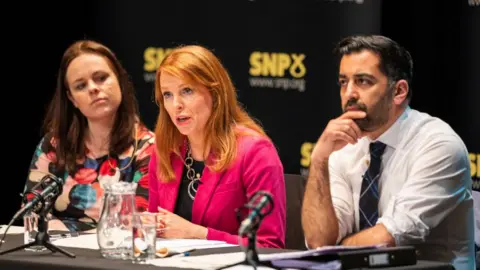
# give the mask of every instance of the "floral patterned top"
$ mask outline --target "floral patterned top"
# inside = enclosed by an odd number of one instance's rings
[[[60,220],[71,231],[85,231],[95,228],[101,214],[102,204],[102,198],[104,191],[102,187],[104,183],[115,181],[137,182],[136,205],[138,211],[146,211],[148,207],[148,166],[151,152],[155,149],[154,142],[155,134],[143,126],[137,126],[138,147],[134,154],[134,143],[127,151],[118,156],[105,155],[95,159],[87,149],[87,153],[83,160],[77,160],[77,171],[61,173],[57,171],[54,164],[56,157],[54,146],[56,140],[43,137],[37,146],[30,165],[30,172],[25,187],[24,193],[36,186],[48,172],[61,179],[64,183],[62,192],[56,200],[51,212],[52,218]],[[29,200],[33,198],[33,194],[28,193],[25,199]],[[132,157],[133,152],[133,162],[123,170]]]

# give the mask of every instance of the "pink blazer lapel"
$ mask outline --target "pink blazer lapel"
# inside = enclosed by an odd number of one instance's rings
[[[210,201],[218,184],[220,180],[224,173],[219,172],[219,173],[212,171],[207,167],[205,167],[201,177],[202,184],[199,186],[192,209],[192,222],[196,224],[202,224],[205,213],[210,203]]]
[[[159,187],[160,205],[165,209],[173,213],[175,209],[175,206],[177,199],[182,176],[184,163],[182,159],[175,154],[171,154],[172,162],[172,167],[175,173],[175,180],[171,182],[166,182],[160,181]],[[186,152],[186,148],[182,146],[181,151],[182,158],[184,157]]]

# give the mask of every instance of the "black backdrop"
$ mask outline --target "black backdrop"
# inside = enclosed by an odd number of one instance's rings
[[[0,202],[4,209],[0,217],[0,224],[7,223],[18,207],[31,156],[41,136],[40,128],[45,108],[53,93],[58,65],[64,49],[74,40],[86,37],[105,43],[115,51],[132,76],[140,100],[142,118],[152,129],[158,110],[153,101],[153,83],[151,79],[156,65],[168,48],[180,44],[201,44],[213,49],[227,67],[239,92],[239,98],[251,115],[260,121],[276,144],[287,173],[308,173],[309,152],[329,119],[340,114],[340,103],[336,81],[336,66],[331,54],[334,43],[343,36],[358,33],[375,33],[389,36],[405,46],[414,56],[414,90],[412,107],[443,119],[453,127],[464,140],[470,153],[472,176],[475,181],[475,188],[480,189],[478,178],[480,174],[480,115],[477,103],[480,99],[480,9],[474,1],[462,0],[439,1],[363,0],[320,0],[286,1],[241,0],[229,1],[197,1],[195,5],[184,1],[105,1],[84,1],[81,5],[33,3],[8,9],[13,17],[5,22],[3,59],[6,59],[4,83],[4,148],[3,193]]]

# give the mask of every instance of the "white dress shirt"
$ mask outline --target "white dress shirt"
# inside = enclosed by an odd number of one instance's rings
[[[467,149],[461,139],[448,124],[439,119],[407,107],[405,111],[393,125],[377,139],[387,145],[382,158],[379,186],[379,218],[377,223],[382,223],[395,240],[397,246],[404,245],[412,245],[416,247],[419,259],[450,262],[458,269],[474,269],[474,221],[470,166]],[[338,243],[347,236],[358,231],[359,225],[359,197],[362,181],[362,176],[368,167],[370,156],[369,150],[370,138],[364,137],[354,145],[350,144],[329,156],[329,166],[332,200],[339,223],[339,232]]]

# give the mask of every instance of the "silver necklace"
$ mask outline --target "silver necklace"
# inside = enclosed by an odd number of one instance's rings
[[[189,197],[194,201],[197,190],[195,187],[196,183],[198,187],[198,183],[200,180],[200,174],[195,172],[195,171],[192,166],[194,161],[191,155],[191,149],[189,148],[187,156],[185,160],[185,164],[187,168],[187,179],[190,180],[190,181],[187,188]]]

